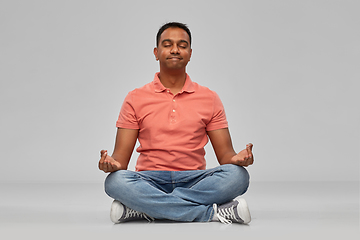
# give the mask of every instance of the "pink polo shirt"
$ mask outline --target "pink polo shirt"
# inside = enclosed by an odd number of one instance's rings
[[[139,129],[138,139],[140,144],[136,151],[140,153],[136,165],[136,171],[153,170],[173,171],[190,170],[201,170],[206,168],[205,153],[204,147],[208,141],[207,131],[210,131],[229,127],[221,100],[215,92],[192,81],[188,75],[182,90],[175,95],[162,85],[156,73],[153,81],[142,87],[129,92],[124,101],[116,125],[118,128]]]

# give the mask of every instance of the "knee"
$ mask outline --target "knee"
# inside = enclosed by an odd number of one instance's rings
[[[233,174],[237,174],[242,180],[243,181],[249,183],[250,176],[248,172],[245,167],[234,165],[233,166],[235,173]]]
[[[121,187],[123,180],[124,179],[122,171],[117,171],[109,174],[106,178],[104,183],[104,187],[106,194],[112,197],[114,192],[119,190],[119,187]]]
[[[250,176],[248,172],[244,167],[231,164],[225,164],[227,165],[222,165],[223,169],[223,170],[228,172],[229,180],[230,182],[231,180],[231,186],[237,186],[233,188],[236,189],[237,189],[239,194],[243,194],[247,191],[249,184],[250,180]]]

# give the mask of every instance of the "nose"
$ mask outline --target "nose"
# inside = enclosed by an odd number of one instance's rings
[[[175,44],[174,43],[171,49],[171,53],[174,54],[178,54],[179,52],[179,47]]]

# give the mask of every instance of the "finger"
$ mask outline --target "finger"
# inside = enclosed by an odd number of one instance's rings
[[[252,158],[249,158],[248,163],[247,161],[248,166],[253,164],[254,160],[253,156]]]
[[[104,171],[106,167],[106,163],[103,161],[101,162],[99,162],[99,168]]]
[[[106,172],[106,164],[104,162],[100,163],[99,161],[99,169],[105,172]]]
[[[248,162],[249,160],[248,159],[244,159],[241,163],[241,166],[247,167],[248,166]]]
[[[104,165],[104,172],[109,172],[111,167],[110,168],[109,162],[105,162]]]
[[[107,154],[107,150],[102,150],[101,149],[100,154],[102,157],[106,152]]]
[[[252,155],[252,151],[253,145],[254,144],[250,143],[246,145],[246,149],[248,154]]]
[[[247,144],[249,145],[249,147],[251,155],[251,164],[249,165],[253,164],[254,160],[254,157],[252,152],[253,144],[251,143]]]
[[[101,163],[104,162],[105,159],[107,154],[107,150],[101,150],[100,152],[101,156],[100,161]]]
[[[249,160],[245,160],[244,162],[243,160],[242,166],[247,167],[249,164]]]
[[[108,156],[107,151],[103,154],[103,158],[105,162],[109,162],[109,160]]]
[[[246,158],[247,156],[247,158],[251,158],[252,154],[250,147],[247,146],[246,148],[247,154]]]
[[[98,166],[100,170],[103,170],[104,166],[104,164],[105,158],[103,154],[101,154],[101,157],[99,161]]]
[[[109,166],[109,171],[111,172],[115,171],[116,167],[113,163],[110,163]]]

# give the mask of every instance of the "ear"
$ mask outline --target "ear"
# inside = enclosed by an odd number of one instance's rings
[[[158,55],[158,50],[156,46],[154,49],[154,55],[156,59],[157,62],[159,60]]]

